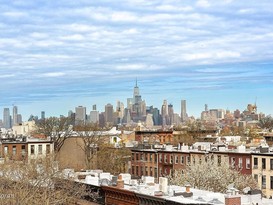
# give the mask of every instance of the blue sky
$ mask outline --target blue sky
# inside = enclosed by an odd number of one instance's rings
[[[0,119],[4,107],[11,107],[13,103],[18,106],[25,120],[30,114],[39,115],[41,110],[45,110],[47,116],[65,114],[79,105],[86,106],[89,112],[94,103],[102,112],[105,104],[110,103],[115,105],[118,99],[126,104],[126,98],[131,97],[136,77],[139,81],[140,92],[148,105],[161,106],[164,99],[173,104],[176,112],[180,113],[180,99],[187,99],[188,114],[198,117],[206,102],[210,108],[237,109],[244,110],[248,103],[254,103],[257,97],[258,111],[273,115],[273,11],[273,2],[269,0],[254,1],[232,0],[200,0],[196,1],[176,0],[108,0],[92,1],[88,0],[68,1],[13,0],[0,2]]]

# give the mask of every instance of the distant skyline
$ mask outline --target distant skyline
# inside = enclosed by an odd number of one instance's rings
[[[132,96],[136,76],[141,94],[147,105],[153,105],[160,109],[164,99],[174,105],[174,111],[180,115],[182,98],[187,101],[187,113],[198,118],[204,109],[204,104],[208,104],[209,109],[218,108],[243,111],[249,103],[254,103],[257,98],[258,112],[273,114],[273,12],[273,2],[269,0],[261,1],[238,1],[233,0],[213,1],[200,0],[196,1],[158,0],[151,1],[139,0],[131,1],[111,0],[93,1],[81,0],[73,2],[61,0],[57,1],[50,0],[46,2],[15,0],[6,2],[0,6],[0,118],[3,119],[3,107],[9,107],[12,112],[12,104],[16,105],[24,120],[31,114],[40,116],[41,111],[45,111],[47,116],[67,115],[68,110],[74,110],[78,105],[86,106],[89,112],[95,103],[99,111],[104,111],[104,107],[108,102],[116,106],[116,101],[120,100],[126,107],[126,99]]]

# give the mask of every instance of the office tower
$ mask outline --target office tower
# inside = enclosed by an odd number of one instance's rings
[[[184,122],[187,120],[186,104],[186,100],[181,100],[181,121]]]
[[[173,106],[174,105],[170,104],[168,106],[168,120],[167,124],[170,125],[172,125],[174,120],[174,113]]]
[[[3,127],[7,129],[11,128],[11,119],[10,112],[9,108],[4,108],[3,115]]]
[[[208,106],[209,105],[205,104],[205,112],[209,111],[208,110]]]
[[[41,119],[44,120],[45,118],[45,111],[41,111]]]
[[[17,125],[18,124],[17,119],[18,110],[17,106],[13,106],[13,119],[12,123],[13,125]]]
[[[90,122],[93,123],[98,123],[99,121],[99,111],[93,110],[90,112]]]
[[[146,121],[145,125],[146,123],[146,127],[151,128],[154,126],[153,117],[153,115],[151,114],[147,114]]]
[[[21,114],[17,114],[16,118],[17,116],[17,124],[22,124],[22,115]]]
[[[168,107],[167,100],[164,100],[163,103],[161,110],[162,121],[162,125],[164,126],[168,124]]]
[[[86,107],[80,106],[79,106],[75,108],[75,122],[76,124],[85,123],[86,119]]]
[[[95,103],[92,107],[92,110],[95,111],[97,110],[96,105]]]
[[[137,78],[136,80],[136,84],[134,88],[133,98],[133,102],[134,104],[138,102],[139,100],[139,96],[141,98],[140,94],[139,93],[139,88],[137,84]]]
[[[112,106],[109,102],[106,106],[105,104],[105,123],[108,124],[113,124],[114,120],[113,115],[113,104]]]

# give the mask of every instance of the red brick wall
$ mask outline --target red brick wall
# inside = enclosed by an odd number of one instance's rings
[[[225,200],[225,205],[241,205],[241,197],[239,196],[233,196],[235,197],[231,196],[233,197],[226,197]]]

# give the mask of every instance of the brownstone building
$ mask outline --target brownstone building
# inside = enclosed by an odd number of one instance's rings
[[[6,159],[18,161],[22,161],[26,159],[27,159],[28,153],[28,144],[27,142],[17,141],[2,141],[1,148],[1,157]]]
[[[139,142],[139,143],[143,143],[147,142],[149,144],[157,144],[155,143],[164,144],[172,144],[173,142],[173,131],[169,130],[170,131],[165,131],[161,130],[163,131],[136,131],[135,134],[135,140]]]

